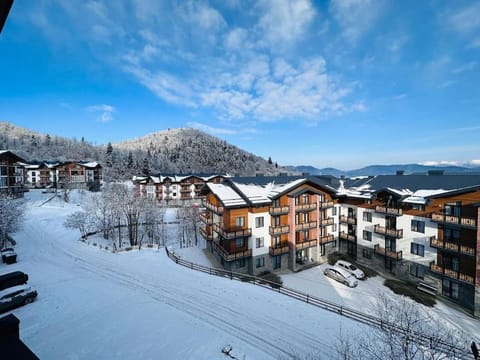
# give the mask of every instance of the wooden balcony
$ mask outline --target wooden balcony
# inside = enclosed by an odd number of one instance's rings
[[[347,216],[343,215],[341,215],[339,219],[340,222],[343,223],[351,224],[356,225],[357,223],[357,219],[354,217]]]
[[[213,220],[208,214],[204,213],[200,213],[199,217],[202,222],[208,225],[211,225],[213,222]]]
[[[322,227],[323,227],[335,224],[334,223],[334,219],[333,217],[329,217],[325,219],[319,219],[319,226]]]
[[[317,203],[311,203],[307,204],[297,205],[295,206],[295,210],[296,212],[305,211],[309,211],[316,210],[317,206]]]
[[[289,253],[289,248],[288,244],[280,244],[276,246],[272,246],[269,248],[269,252],[271,256],[273,256],[285,254]]]
[[[232,230],[226,229],[221,228],[218,224],[213,224],[213,230],[219,234],[219,235],[225,239],[231,239],[243,237],[247,237],[251,236],[251,228],[239,229]]]
[[[385,228],[385,227],[378,224],[374,226],[374,232],[378,234],[386,235],[394,237],[399,239],[403,237],[403,229],[393,229]]]
[[[441,222],[449,224],[454,224],[466,227],[472,228],[476,228],[477,226],[477,222],[475,218],[465,217],[461,217],[449,215],[440,214],[436,213],[432,213],[431,217],[432,221],[439,222]]]
[[[269,211],[270,215],[275,216],[281,215],[288,214],[290,210],[290,208],[287,204],[286,206],[276,207],[270,207]]]
[[[398,216],[402,216],[403,212],[401,208],[390,207],[380,206],[376,206],[375,208],[375,212],[384,214]]]
[[[290,228],[289,225],[283,225],[279,226],[270,226],[269,229],[269,234],[273,236],[277,235],[286,234],[290,232]]]
[[[214,212],[219,215],[223,215],[224,209],[224,208],[220,206],[216,206],[212,204],[205,200],[203,200],[202,203],[203,206],[208,209]]]
[[[402,251],[395,251],[387,250],[379,245],[377,244],[375,245],[374,246],[374,252],[377,254],[391,258],[397,260],[402,260],[403,256]]]
[[[318,227],[317,226],[317,221],[311,221],[309,222],[298,224],[295,225],[295,230],[298,231],[310,229]]]
[[[224,260],[228,262],[230,261],[234,261],[240,259],[250,257],[252,256],[252,250],[250,249],[234,251],[235,252],[229,252],[218,243],[214,241],[212,244],[214,249],[223,259]]]
[[[434,263],[430,263],[430,271],[437,274],[442,275],[443,275],[450,278],[459,280],[466,283],[473,284],[474,284],[474,280],[475,280],[473,276],[466,274],[450,269],[444,268]]]
[[[324,202],[320,202],[319,205],[320,209],[324,209],[331,208],[334,206],[334,202],[332,201],[322,201]]]
[[[468,255],[475,256],[475,248],[463,245],[460,244],[455,242],[445,241],[441,239],[438,239],[434,236],[430,238],[430,246],[433,247],[450,251],[457,252]]]
[[[211,241],[213,240],[213,234],[209,233],[207,233],[206,229],[202,227],[200,227],[200,233],[206,240]]]
[[[182,187],[181,189],[181,193],[189,193],[193,191],[188,187]]]
[[[300,242],[296,242],[295,246],[296,250],[301,250],[303,249],[317,246],[317,239],[313,239],[309,240]]]
[[[325,244],[330,243],[335,241],[335,239],[334,235],[330,234],[325,236],[320,237],[319,242],[321,244]]]
[[[357,240],[357,237],[355,235],[351,235],[342,231],[339,234],[339,238],[343,240],[354,242],[358,241]]]

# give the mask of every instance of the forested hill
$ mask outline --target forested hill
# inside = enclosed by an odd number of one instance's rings
[[[10,149],[28,161],[33,161],[98,160],[104,167],[105,178],[128,178],[133,175],[141,174],[147,171],[151,173],[175,173],[179,174],[196,173],[225,173],[243,175],[254,175],[259,172],[270,175],[285,171],[269,161],[242,150],[224,141],[197,130],[191,129],[169,129],[150,134],[143,137],[115,144],[95,146],[84,139],[70,139],[50,134],[42,134],[4,122],[0,122],[0,149]]]

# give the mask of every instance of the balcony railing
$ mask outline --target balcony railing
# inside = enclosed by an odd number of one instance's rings
[[[474,284],[474,280],[475,280],[473,276],[466,274],[450,269],[444,268],[434,263],[430,263],[430,271],[442,275],[465,282],[470,284]]]
[[[319,242],[321,244],[325,244],[330,243],[335,241],[335,239],[334,235],[330,234],[329,235],[323,236],[320,237]]]
[[[295,225],[295,230],[297,231],[310,229],[318,227],[317,226],[317,221],[311,221],[309,222],[298,224]]]
[[[269,211],[270,215],[275,216],[281,215],[288,214],[290,210],[290,208],[287,204],[286,206],[274,207],[270,207]]]
[[[445,241],[441,239],[438,239],[434,236],[430,238],[430,246],[433,247],[447,250],[457,252],[468,255],[475,256],[475,248],[463,245],[460,244],[455,242]]]
[[[253,256],[252,255],[252,250],[250,249],[242,250],[231,252],[229,252],[225,249],[218,243],[217,242],[213,242],[213,249],[226,261],[233,261],[244,258]]]
[[[391,258],[397,260],[402,260],[403,255],[402,252],[403,251],[396,251],[388,250],[382,247],[379,247],[381,246],[377,244],[375,245],[374,246],[374,252],[377,254]]]
[[[376,206],[375,209],[376,212],[390,215],[398,216],[402,216],[403,212],[401,208],[390,207],[380,206]]]
[[[313,239],[309,240],[300,242],[296,242],[295,246],[296,250],[301,250],[303,249],[317,246],[317,239]]]
[[[357,219],[355,217],[349,216],[341,215],[339,220],[340,220],[341,223],[353,224],[354,226],[357,222]]]
[[[190,193],[192,190],[189,188],[185,188],[187,187],[183,188],[182,186],[181,191],[183,193]]]
[[[332,201],[322,201],[324,202],[320,202],[319,205],[320,209],[325,209],[330,208],[334,206],[334,202]]]
[[[212,211],[216,213],[217,214],[222,215],[224,211],[224,208],[220,206],[216,206],[212,204],[205,200],[203,200],[202,203],[203,206]]]
[[[217,224],[213,224],[213,230],[219,234],[219,235],[225,239],[232,239],[242,237],[247,237],[251,236],[251,228],[240,229],[232,230],[227,230],[222,228]]]
[[[475,218],[465,217],[461,217],[449,215],[440,214],[436,213],[432,213],[431,220],[437,222],[443,222],[451,224],[455,224],[467,227],[474,227],[474,229],[477,225],[477,222]]]
[[[206,214],[204,213],[200,213],[199,218],[200,216],[200,220],[204,223],[208,225],[211,225],[213,223],[213,219]]]
[[[290,232],[290,228],[289,225],[283,225],[279,226],[270,226],[269,229],[269,234],[273,236],[277,235],[286,234]]]
[[[374,232],[379,234],[391,236],[399,239],[403,237],[403,229],[394,229],[386,228],[383,226],[377,224],[377,225],[374,226]]]
[[[213,234],[207,232],[205,228],[200,227],[200,233],[205,239],[209,241],[213,240]]]
[[[273,256],[285,254],[289,253],[289,248],[288,244],[280,244],[269,248],[269,252],[271,256]]]
[[[356,236],[354,235],[349,234],[342,231],[342,232],[339,233],[339,237],[340,239],[349,241],[356,242]]]
[[[319,226],[322,227],[332,225],[334,224],[334,219],[333,217],[329,217],[325,219],[319,219]]]
[[[316,209],[317,208],[317,204],[316,202],[314,203],[304,204],[300,205],[296,205],[295,207],[295,211],[311,211]]]

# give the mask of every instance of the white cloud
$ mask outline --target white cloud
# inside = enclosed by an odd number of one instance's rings
[[[89,112],[96,113],[98,114],[97,119],[98,121],[106,123],[106,122],[110,122],[113,118],[113,113],[117,112],[114,106],[106,104],[97,104],[99,105],[95,105],[87,106],[85,109]]]
[[[477,65],[477,62],[473,61],[470,62],[465,64],[464,64],[453,69],[452,70],[451,72],[454,74],[460,74],[466,72],[472,71]]]
[[[477,0],[469,5],[461,8],[449,16],[449,23],[454,30],[462,34],[466,34],[475,32],[480,29],[480,4]]]
[[[385,6],[384,1],[378,0],[332,0],[329,9],[331,13],[342,29],[343,35],[349,42],[354,43],[358,41],[362,37],[373,27],[382,14]]]
[[[238,131],[230,129],[214,127],[204,124],[197,122],[188,122],[187,125],[189,127],[200,130],[215,136],[220,135],[233,135],[238,134]]]
[[[300,38],[304,33],[315,17],[316,11],[312,4],[309,0],[263,0],[258,3],[258,7],[262,14],[259,20],[258,25],[259,31],[263,34],[262,39],[266,41],[268,45],[278,45],[282,46],[290,43]]]

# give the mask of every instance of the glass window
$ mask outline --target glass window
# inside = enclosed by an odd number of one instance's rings
[[[424,245],[415,243],[411,243],[411,254],[413,254],[418,255],[423,257],[424,255]]]
[[[255,218],[255,222],[256,228],[264,227],[264,218],[263,216],[261,217],[257,217]]]
[[[425,231],[425,222],[423,221],[415,220],[411,220],[411,230],[417,232],[424,233]]]
[[[372,213],[370,212],[364,211],[363,214],[363,220],[367,222],[372,222]]]
[[[263,257],[261,257],[256,259],[256,268],[264,267],[265,265],[265,258]]]
[[[281,255],[278,255],[273,257],[273,269],[277,269],[281,268]]]
[[[236,226],[239,227],[244,227],[245,222],[245,218],[243,217],[236,217],[235,222]]]
[[[244,246],[244,238],[238,238],[235,240],[236,248],[243,248]]]
[[[264,238],[262,237],[258,237],[260,238],[256,238],[256,248],[259,248],[264,247]]]
[[[363,230],[363,240],[370,241],[372,241],[372,233],[371,231]]]

